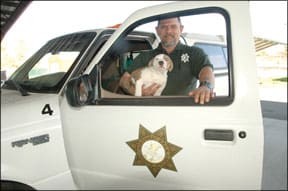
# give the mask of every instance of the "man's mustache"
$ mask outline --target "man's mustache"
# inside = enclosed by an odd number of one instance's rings
[[[164,36],[165,38],[170,37],[175,38],[175,35],[170,34],[169,36],[169,34]]]

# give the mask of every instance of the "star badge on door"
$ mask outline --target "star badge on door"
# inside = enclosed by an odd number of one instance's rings
[[[158,130],[152,133],[140,124],[139,131],[139,138],[135,140],[130,141],[126,142],[135,153],[135,158],[133,164],[135,166],[142,166],[146,165],[154,177],[156,177],[162,168],[174,171],[177,171],[176,167],[172,159],[172,157],[182,149],[182,148],[176,145],[172,144],[167,141],[166,130],[165,126]]]

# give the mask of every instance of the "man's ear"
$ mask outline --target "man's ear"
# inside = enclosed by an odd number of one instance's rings
[[[157,36],[160,37],[160,36],[159,33],[160,35],[159,31],[159,27],[157,26],[156,25],[155,29]]]
[[[180,30],[181,34],[184,28],[184,25],[180,25]]]

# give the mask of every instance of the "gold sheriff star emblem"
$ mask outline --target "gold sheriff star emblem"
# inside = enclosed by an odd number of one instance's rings
[[[177,170],[173,162],[172,157],[182,149],[182,148],[168,142],[166,135],[166,128],[165,126],[153,133],[152,133],[140,124],[139,131],[139,139],[126,142],[136,154],[133,165],[137,166],[141,166],[146,165],[155,178],[162,168],[174,171],[178,171]]]

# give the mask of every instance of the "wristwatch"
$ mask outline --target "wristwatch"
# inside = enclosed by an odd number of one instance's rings
[[[211,91],[213,88],[214,88],[212,84],[210,82],[206,81],[201,81],[199,87],[204,86],[208,87]]]

